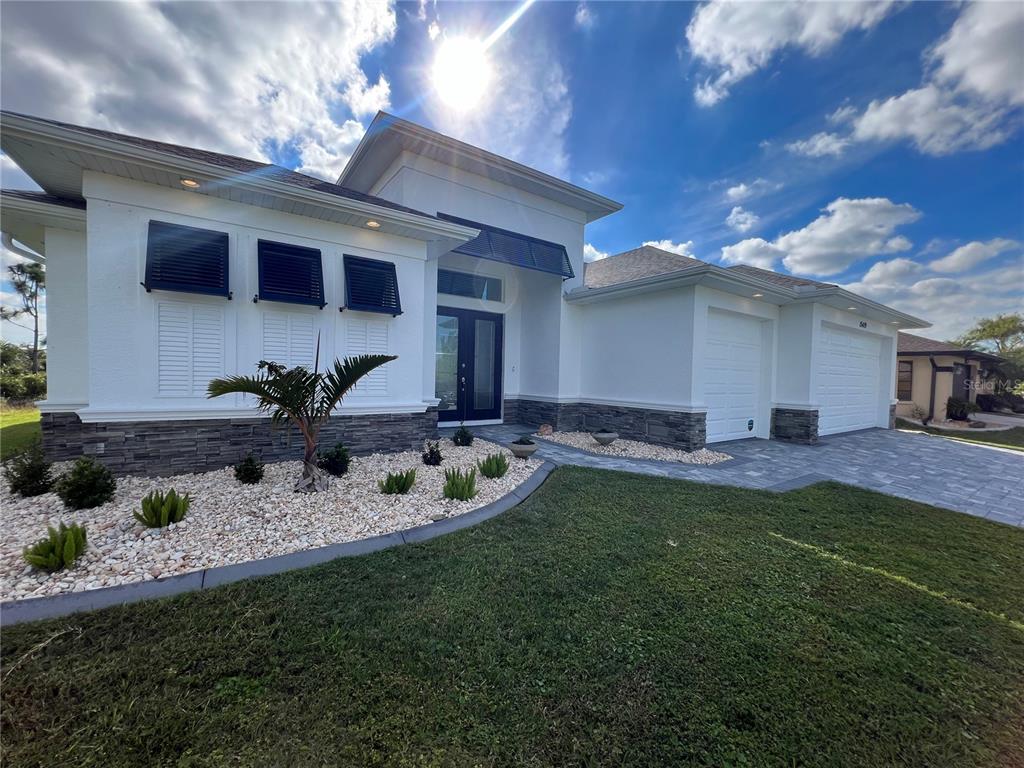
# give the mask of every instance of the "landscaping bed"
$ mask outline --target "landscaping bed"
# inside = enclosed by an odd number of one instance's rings
[[[619,438],[607,445],[600,445],[589,432],[558,431],[548,435],[537,435],[537,437],[571,447],[603,455],[618,457],[655,460],[693,464],[708,465],[731,459],[730,455],[705,448],[690,452],[650,443]]]
[[[0,743],[5,765],[122,768],[184,766],[820,766],[829,768],[1024,765],[1021,701],[1024,676],[1024,530],[832,482],[781,494],[564,466],[522,505],[494,519],[434,540],[191,594],[3,629]]]
[[[901,430],[921,432],[960,441],[1020,451],[1024,451],[1024,426],[1008,426],[998,429],[965,429],[955,430],[948,428],[938,428],[932,425],[923,426],[918,422],[900,418],[896,418],[896,427]]]
[[[399,531],[428,523],[434,519],[461,514],[493,502],[524,482],[542,464],[542,460],[514,460],[505,448],[477,438],[470,447],[455,446],[450,440],[439,440],[444,459],[440,466],[425,466],[418,451],[353,458],[347,474],[332,478],[329,491],[303,495],[292,490],[301,471],[301,461],[266,464],[262,482],[250,486],[237,481],[232,467],[205,473],[158,478],[119,477],[114,500],[92,509],[69,510],[53,491],[27,499],[10,493],[5,482],[0,493],[4,536],[0,551],[0,600],[10,600],[86,590],[154,579],[219,566],[243,562]],[[50,574],[26,565],[22,550],[42,537],[48,527],[64,522],[86,526],[89,546],[72,568]],[[498,452],[509,458],[509,469],[503,478],[489,479],[477,472],[477,496],[465,502],[443,498],[444,470],[452,467],[473,468],[479,459]],[[163,528],[145,528],[133,518],[147,492],[172,488],[193,498],[186,519]],[[389,473],[416,469],[416,481],[408,494],[382,494],[377,483]],[[55,475],[68,466],[55,465]]]

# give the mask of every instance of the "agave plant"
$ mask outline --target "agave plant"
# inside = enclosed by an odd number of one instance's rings
[[[394,360],[397,356],[379,355],[362,355],[334,361],[333,368],[319,372],[319,339],[313,370],[300,366],[289,369],[276,363],[260,360],[256,376],[233,376],[211,380],[208,387],[208,397],[212,398],[235,393],[249,394],[256,398],[258,408],[270,414],[273,426],[290,425],[298,429],[304,441],[303,472],[295,487],[297,492],[315,492],[327,490],[329,486],[328,476],[316,465],[320,429],[343,399],[361,378],[380,366]]]

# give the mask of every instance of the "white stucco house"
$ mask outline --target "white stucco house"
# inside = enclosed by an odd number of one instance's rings
[[[41,404],[45,448],[54,459],[92,453],[117,471],[167,473],[226,465],[251,448],[274,459],[299,452],[241,397],[209,400],[205,390],[210,377],[254,371],[259,359],[310,366],[319,337],[322,361],[372,351],[399,356],[365,380],[341,407],[324,439],[341,438],[356,451],[410,449],[436,433],[437,424],[550,423],[561,429],[613,428],[628,436],[690,449],[727,440],[771,437],[812,442],[822,435],[890,424],[894,398],[897,331],[928,324],[832,285],[742,266],[725,268],[646,247],[584,265],[585,225],[620,210],[620,203],[388,114],[378,114],[336,184],[250,160],[11,113],[2,113],[0,145],[44,192],[4,191],[0,204],[2,231],[46,260],[48,288],[48,398]]]

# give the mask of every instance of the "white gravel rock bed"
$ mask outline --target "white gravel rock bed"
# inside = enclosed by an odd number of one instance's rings
[[[541,459],[517,460],[506,448],[477,438],[470,447],[457,447],[449,440],[440,440],[444,460],[438,468],[423,465],[419,451],[353,458],[347,474],[331,480],[329,492],[299,495],[291,490],[301,471],[301,462],[267,463],[262,483],[248,486],[235,481],[233,468],[164,478],[118,477],[115,499],[95,509],[69,510],[53,492],[26,499],[9,493],[6,483],[1,483],[0,601],[51,595],[156,579],[211,567],[239,563],[399,531],[473,510],[499,499],[529,478],[543,463]],[[47,526],[61,523],[77,522],[87,527],[88,548],[73,568],[52,574],[30,568],[22,559],[22,549],[43,537]],[[477,497],[465,502],[443,499],[444,469],[452,467],[471,468],[488,453],[506,453],[511,465],[503,479],[488,479],[477,473]],[[191,511],[181,523],[162,529],[146,529],[132,517],[147,492],[171,488],[192,495]],[[407,495],[384,495],[376,484],[390,472],[416,468],[416,483]],[[55,464],[55,475],[67,468]]]
[[[703,465],[709,465],[732,459],[730,455],[705,448],[690,452],[643,442],[618,438],[611,444],[606,446],[600,445],[589,432],[565,432],[559,431],[550,435],[538,437],[575,448],[613,457],[647,459]]]

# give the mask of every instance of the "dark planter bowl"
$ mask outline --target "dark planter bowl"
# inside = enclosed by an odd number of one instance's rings
[[[596,432],[591,435],[598,443],[604,446],[609,445],[615,441],[620,436],[615,432]]]

